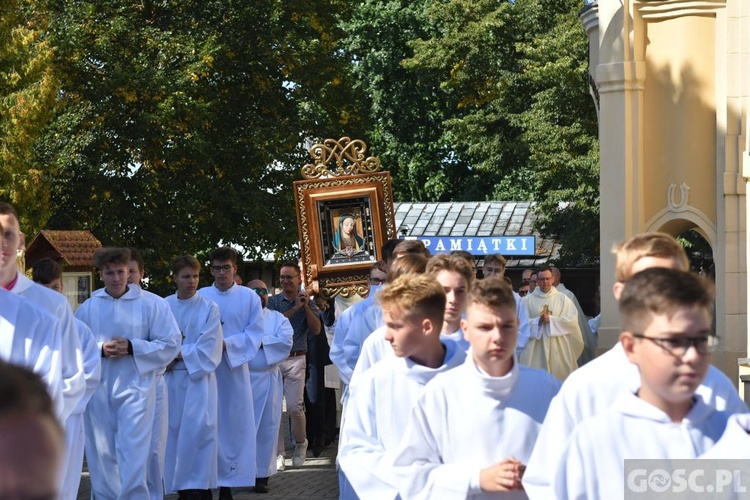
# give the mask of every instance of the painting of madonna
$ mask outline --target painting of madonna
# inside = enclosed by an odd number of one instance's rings
[[[338,229],[334,235],[333,242],[335,253],[351,258],[352,256],[365,251],[363,238],[357,234],[357,228],[355,215],[349,213],[345,213],[340,216],[338,223]]]

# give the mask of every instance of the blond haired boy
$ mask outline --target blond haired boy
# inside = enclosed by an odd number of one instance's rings
[[[625,492],[624,469],[626,459],[694,459],[719,440],[730,413],[716,410],[695,395],[710,367],[710,353],[716,345],[716,339],[711,332],[713,297],[712,288],[707,282],[688,272],[664,268],[651,268],[636,274],[622,288],[619,303],[621,333],[620,343],[628,359],[640,371],[640,385],[635,391],[620,391],[615,401],[608,410],[585,421],[575,429],[561,458],[561,464],[554,481],[554,489],[556,498],[623,498]]]
[[[489,278],[476,283],[469,294],[465,320],[461,320],[462,329],[471,347],[462,366],[435,377],[425,388],[412,413],[394,463],[401,498],[488,498],[504,492],[506,498],[527,498],[521,487],[521,477],[550,402],[559,389],[561,383],[546,371],[520,365],[515,354],[519,323],[516,311],[516,301],[511,287],[500,278]]]
[[[397,494],[392,468],[393,455],[402,436],[412,408],[424,385],[436,375],[461,364],[465,358],[465,352],[454,342],[440,340],[446,299],[442,288],[432,277],[407,274],[386,285],[377,296],[383,310],[383,317],[386,328],[385,337],[397,356],[384,359],[365,373],[352,391],[346,412],[346,425],[342,433],[338,459],[341,469],[359,498],[395,498]]]
[[[623,391],[635,391],[641,382],[638,367],[629,362],[621,344],[617,343],[612,349],[573,372],[567,379],[549,409],[523,479],[523,483],[530,498],[551,498],[553,494],[550,488],[564,450],[567,438],[576,426],[585,419],[606,411]],[[686,255],[681,245],[671,236],[665,233],[651,232],[634,236],[614,249],[616,256],[616,282],[613,289],[614,297],[618,300],[626,283],[636,272],[655,267],[670,268],[687,271],[689,267]],[[707,404],[719,410],[728,410],[734,412],[747,412],[747,407],[740,399],[732,382],[718,369],[709,366],[707,376],[696,392]]]

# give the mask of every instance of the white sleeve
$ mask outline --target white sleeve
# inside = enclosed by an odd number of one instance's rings
[[[264,333],[264,321],[261,302],[256,293],[251,294],[250,317],[248,323],[240,334],[230,334],[225,335],[223,340],[226,345],[225,353],[228,364],[233,369],[246,363],[255,356],[259,349]]]
[[[191,380],[197,380],[215,371],[222,359],[223,345],[223,339],[219,308],[215,303],[211,302],[209,307],[205,316],[205,322],[201,329],[200,335],[197,341],[192,344],[183,344],[181,348],[182,357]]]
[[[139,373],[143,374],[163,368],[174,359],[179,351],[181,335],[179,327],[167,302],[163,300],[152,300],[140,299],[144,301],[144,307],[149,307],[149,339],[131,339],[134,362]]]

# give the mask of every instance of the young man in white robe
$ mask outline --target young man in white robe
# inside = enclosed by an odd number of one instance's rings
[[[577,361],[583,351],[584,343],[578,320],[578,312],[570,299],[554,288],[551,268],[545,267],[538,272],[538,287],[524,298],[530,320],[530,337],[526,347],[520,356],[520,361],[523,365],[544,369],[562,381],[578,367]]]
[[[166,485],[164,481],[164,468],[168,428],[169,423],[167,385],[164,377],[166,366],[156,371],[153,426],[147,472],[147,483],[152,500],[163,500]],[[140,287],[145,274],[144,260],[139,250],[129,246],[130,255],[128,284]],[[168,315],[172,314],[172,309],[162,297],[141,288],[144,299],[154,301],[161,314]]]
[[[25,248],[25,236],[20,229],[20,220],[14,206],[0,201],[0,224],[3,228],[3,237],[2,260],[0,264],[0,286],[32,302],[50,313],[57,318],[60,324],[61,344],[61,366],[63,382],[63,404],[60,416],[63,423],[76,408],[86,389],[82,350],[75,325],[72,309],[64,296],[37,284],[18,271],[17,254]]]
[[[100,383],[101,377],[101,353],[98,348],[88,325],[75,318],[76,327],[82,349],[84,374],[86,385],[85,393],[74,410],[65,422],[66,453],[60,492],[60,498],[64,500],[73,500],[77,498],[81,477],[85,443],[84,412],[89,400]],[[36,262],[32,269],[32,278],[34,282],[58,293],[63,294],[62,275],[62,267],[49,257]]]
[[[49,393],[55,407],[55,412],[59,420],[62,411],[63,403],[61,359],[60,351],[61,347],[59,321],[48,312],[15,294],[11,293],[0,287],[0,359],[8,363],[24,367],[38,374],[47,385]]]
[[[210,256],[211,272],[215,282],[211,285],[200,289],[198,293],[219,305],[223,332],[223,358],[216,371],[219,405],[218,417],[219,421],[218,480],[220,488],[220,500],[231,500],[233,487],[254,486],[256,474],[255,460],[256,454],[256,429],[254,416],[253,395],[247,363],[258,353],[264,333],[264,323],[261,303],[256,293],[245,287],[235,283],[234,276],[237,270],[237,253],[226,246],[213,250]]]
[[[152,301],[145,298],[141,289],[128,283],[130,252],[127,248],[102,248],[95,253],[94,261],[105,287],[97,290],[76,310],[76,316],[90,327],[102,357],[102,382],[90,399],[84,415],[86,437],[85,452],[91,476],[92,495],[97,498],[151,498],[146,480],[153,422],[156,372],[166,366],[179,353],[180,333],[172,314],[167,314]]]
[[[268,479],[277,472],[278,438],[282,412],[283,384],[279,363],[287,358],[292,347],[294,331],[290,322],[282,313],[267,308],[269,290],[262,280],[253,280],[246,285],[259,296],[263,307],[264,325],[265,330],[260,349],[248,364],[253,392],[256,429],[256,476],[254,492],[265,493],[269,491]]]
[[[220,311],[216,304],[197,293],[201,265],[194,256],[185,255],[176,258],[173,264],[172,277],[177,287],[177,292],[166,300],[179,326],[182,336],[181,348],[175,359],[170,363],[164,376],[168,392],[169,423],[167,436],[164,472],[164,484],[167,492],[178,492],[181,500],[204,500],[212,498],[211,490],[218,486],[217,460],[218,456],[218,397],[215,371],[222,359],[223,340]]]
[[[470,347],[461,327],[461,319],[466,309],[468,294],[474,281],[474,269],[463,256],[459,255],[438,254],[431,257],[427,263],[426,274],[432,276],[442,286],[446,296],[446,304],[441,337],[453,340],[465,351]]]
[[[362,374],[379,361],[387,357],[393,357],[395,355],[390,343],[385,339],[386,327],[382,326],[374,331],[371,335],[367,337],[363,343],[361,351],[351,378],[351,389],[353,389],[357,381],[361,379]],[[386,276],[386,283],[393,281],[403,274],[422,274],[425,272],[429,259],[420,254],[411,253],[403,255],[399,258],[393,261]]]
[[[500,278],[486,278],[475,283],[470,291],[465,319],[461,321],[462,329],[471,347],[463,365],[438,376],[427,384],[412,413],[394,462],[394,469],[401,497],[410,499],[493,498],[504,492],[503,498],[526,498],[521,483],[521,478],[549,404],[561,385],[559,381],[545,371],[519,365],[515,355],[519,324],[513,289]]]
[[[641,384],[635,392],[622,391],[610,409],[585,421],[576,427],[569,438],[554,480],[555,498],[625,498],[625,459],[692,459],[709,450],[724,432],[730,413],[711,408],[695,394],[710,367],[710,354],[718,342],[712,332],[713,285],[689,272],[664,268],[651,268],[636,274],[625,285],[618,304],[621,332],[620,341],[627,357],[640,371]]]
[[[348,387],[354,369],[356,365],[364,342],[369,335],[379,327],[377,325],[373,330],[367,331],[367,321],[358,322],[357,317],[363,315],[365,310],[371,310],[382,315],[380,308],[375,299],[377,293],[386,281],[385,262],[379,261],[372,266],[369,273],[369,293],[367,298],[344,311],[336,323],[334,333],[334,339],[330,349],[329,357],[338,370],[340,378],[344,385],[342,393],[342,405],[345,405],[348,394]]]
[[[392,467],[394,455],[403,433],[414,403],[425,385],[435,376],[461,364],[465,358],[465,352],[453,341],[441,341],[440,337],[446,301],[442,286],[429,276],[403,275],[384,287],[377,296],[382,306],[386,332],[385,337],[390,343],[397,357],[385,359],[369,370],[353,391],[347,409],[346,424],[338,457],[340,467],[359,498],[396,498],[398,494]]]
[[[600,414],[609,408],[623,391],[636,391],[640,383],[640,375],[637,367],[629,362],[622,345],[618,342],[614,347],[572,373],[565,382],[550,407],[523,480],[526,490],[530,497],[543,499],[552,497],[551,485],[560,462],[567,438],[578,424],[589,417]],[[635,235],[615,249],[616,257],[614,296],[619,300],[624,284],[635,274],[651,267],[661,267],[684,270],[689,270],[689,262],[682,246],[671,236],[664,233],[653,232]],[[706,378],[697,390],[697,394],[709,405],[719,410],[728,410],[732,412],[748,412],[747,407],[740,399],[734,384],[719,370],[710,365]]]
[[[517,313],[519,319],[518,340],[516,350],[516,355],[520,355],[525,348],[529,338],[529,320],[528,311],[520,295],[514,291]],[[507,265],[507,260],[500,254],[490,254],[485,256],[482,271],[484,279],[493,277],[501,279],[505,279],[505,273]]]

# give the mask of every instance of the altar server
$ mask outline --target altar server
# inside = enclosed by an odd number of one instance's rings
[[[640,384],[640,375],[637,367],[629,362],[622,345],[618,342],[608,351],[573,372],[564,383],[558,395],[551,404],[523,479],[526,490],[531,498],[545,499],[552,497],[551,484],[559,465],[566,441],[577,424],[591,416],[600,414],[608,409],[623,391],[636,391]],[[616,260],[614,295],[618,301],[625,283],[635,274],[648,268],[659,267],[688,271],[689,263],[683,248],[676,239],[666,233],[653,232],[636,235],[615,248]],[[707,404],[719,410],[728,410],[732,412],[748,412],[747,407],[740,399],[732,382],[717,368],[710,366],[705,379],[696,392]]]
[[[590,418],[575,428],[568,440],[554,482],[556,498],[623,498],[627,486],[624,479],[625,459],[692,459],[704,453],[721,437],[730,414],[713,408],[694,396],[710,366],[710,353],[717,343],[711,329],[713,300],[712,285],[689,272],[654,267],[636,274],[625,285],[618,305],[621,331],[620,340],[627,357],[640,371],[641,385],[635,392],[623,391],[608,411]]]
[[[437,254],[429,259],[426,269],[426,273],[434,278],[443,288],[446,295],[446,301],[445,312],[441,336],[455,341],[466,351],[470,345],[464,336],[461,326],[461,319],[466,310],[468,294],[474,281],[474,269],[467,259],[459,254]]]
[[[65,423],[66,454],[61,487],[60,498],[73,500],[77,498],[81,477],[83,462],[85,437],[84,424],[84,412],[89,400],[100,383],[101,377],[101,353],[98,348],[88,325],[75,318],[76,329],[82,349],[84,377],[86,382],[86,390],[84,395]],[[62,279],[62,267],[49,257],[38,261],[32,267],[32,278],[35,283],[62,294],[63,290]]]
[[[750,414],[734,414],[729,419],[726,427],[720,439],[716,442],[714,446],[705,453],[699,458],[712,459],[735,459],[750,460]]]
[[[147,470],[147,485],[152,500],[163,500],[165,490],[164,469],[167,436],[169,423],[167,386],[164,376],[166,366],[155,371],[155,389],[153,426]],[[128,281],[129,285],[140,287],[145,274],[144,260],[139,250],[129,246],[131,254],[129,265],[129,274]],[[163,298],[151,292],[141,289],[144,299],[153,301],[161,314],[167,316],[172,315],[172,310]]]
[[[269,492],[268,479],[277,472],[278,437],[282,412],[283,384],[279,363],[288,357],[293,341],[293,329],[289,319],[277,311],[267,309],[269,289],[262,280],[253,280],[246,285],[260,297],[263,309],[265,331],[259,351],[248,364],[253,392],[256,427],[256,471],[255,492],[264,493]]]
[[[520,366],[514,354],[517,342],[519,322],[512,288],[500,278],[488,278],[475,283],[471,290],[465,319],[461,320],[462,330],[471,347],[462,366],[439,375],[427,384],[412,413],[394,463],[401,497],[410,499],[493,498],[504,492],[503,498],[527,498],[521,487],[521,477],[550,402],[560,388],[560,382],[546,371]]]
[[[526,347],[520,357],[520,362],[525,365],[547,370],[561,381],[578,367],[577,361],[583,350],[584,343],[578,320],[578,313],[572,301],[554,288],[551,268],[545,267],[538,272],[539,287],[523,298],[529,313],[530,323],[530,337]]]
[[[141,288],[127,285],[130,250],[122,248],[102,248],[94,254],[94,261],[105,287],[98,290],[76,310],[76,316],[90,327],[102,357],[102,381],[90,400],[84,416],[86,435],[86,457],[91,476],[92,495],[96,498],[149,498],[149,491],[146,482],[146,472],[153,422],[155,383],[155,373],[176,357],[179,348],[180,334],[172,314],[162,314],[153,301],[144,299]]]
[[[237,254],[232,248],[222,247],[214,250],[210,255],[211,271],[214,281],[213,285],[199,289],[201,295],[213,301],[219,306],[223,332],[224,354],[216,372],[218,388],[219,420],[218,480],[220,488],[220,500],[233,499],[231,487],[254,486],[256,473],[255,461],[256,453],[256,430],[253,403],[253,393],[247,363],[258,353],[264,333],[262,306],[256,293],[245,287],[235,283],[234,276],[237,270]]]
[[[59,321],[61,348],[60,352],[63,387],[63,404],[59,415],[63,423],[75,409],[86,390],[82,350],[75,324],[72,310],[65,297],[34,282],[18,271],[17,254],[25,248],[25,236],[20,229],[20,220],[14,206],[0,201],[0,221],[4,234],[2,252],[2,260],[0,264],[0,286],[30,301],[53,315]]]
[[[164,484],[167,492],[178,492],[182,500],[202,500],[212,498],[210,490],[218,486],[217,469],[218,437],[218,400],[215,370],[221,361],[223,340],[219,308],[215,303],[197,294],[200,272],[200,264],[194,256],[186,255],[175,259],[172,270],[177,292],[166,300],[176,319],[182,335],[182,345],[177,357],[169,366],[165,375],[168,391],[169,429],[167,434],[164,473]]]
[[[351,376],[351,389],[354,388],[358,380],[362,379],[362,374],[375,364],[384,358],[394,356],[394,352],[390,344],[385,338],[386,330],[386,326],[381,326],[365,339],[362,346],[361,351]],[[391,282],[405,274],[424,274],[429,259],[420,254],[410,253],[404,255],[393,261],[386,276],[386,282]]]
[[[339,455],[339,465],[359,498],[396,498],[397,492],[392,467],[392,461],[414,403],[427,382],[436,375],[461,364],[465,358],[465,352],[453,341],[441,342],[440,337],[445,309],[445,294],[442,288],[432,277],[425,276],[403,275],[384,287],[377,297],[382,307],[386,331],[385,336],[397,357],[386,358],[368,371],[353,391],[349,402]]]

